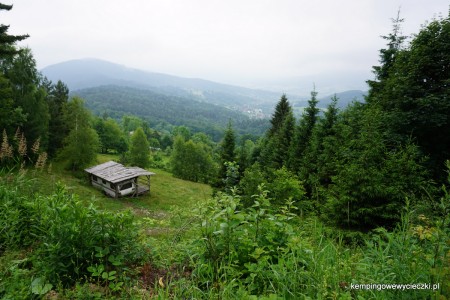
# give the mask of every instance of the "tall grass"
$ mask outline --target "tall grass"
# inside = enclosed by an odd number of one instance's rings
[[[221,195],[199,210],[200,220],[198,227],[200,238],[191,245],[197,250],[191,251],[190,264],[193,270],[191,277],[172,281],[163,289],[155,285],[156,293],[168,298],[243,299],[447,299],[450,295],[450,263],[449,214],[442,214],[442,218],[434,220],[418,213],[407,204],[400,223],[394,231],[378,229],[363,238],[364,243],[351,246],[344,242],[344,235],[331,233],[315,218],[298,219],[290,214],[289,210],[271,211],[265,192],[255,197],[255,205],[246,209],[239,205],[239,196]],[[423,284],[430,284],[430,289],[363,289],[352,288],[356,284]],[[442,211],[448,211],[448,197],[441,201]],[[439,283],[439,289],[433,290],[433,284]]]

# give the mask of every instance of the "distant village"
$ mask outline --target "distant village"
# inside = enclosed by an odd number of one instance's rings
[[[262,119],[271,117],[263,113],[262,109],[256,108],[251,108],[250,106],[246,105],[243,106],[237,107],[233,107],[232,109],[236,110],[248,116],[249,118],[254,119]]]

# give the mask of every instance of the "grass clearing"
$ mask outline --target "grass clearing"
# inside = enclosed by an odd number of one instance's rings
[[[79,199],[87,204],[94,203],[98,208],[111,211],[116,211],[131,210],[141,224],[143,230],[147,235],[161,240],[172,239],[172,232],[175,232],[187,222],[192,214],[192,210],[200,203],[204,202],[210,198],[212,193],[212,189],[209,185],[182,180],[174,177],[167,171],[153,168],[149,170],[157,174],[151,177],[151,192],[137,197],[127,197],[116,199],[105,196],[102,191],[91,186],[85,174],[81,173],[75,175],[71,172],[64,169],[62,165],[57,162],[54,162],[49,172],[35,172],[31,175],[36,178],[36,182],[33,188],[36,191],[46,191],[50,194],[54,189],[57,182],[64,183],[69,191],[79,196]],[[99,154],[97,160],[99,164],[112,160],[119,161],[118,155],[108,154]]]

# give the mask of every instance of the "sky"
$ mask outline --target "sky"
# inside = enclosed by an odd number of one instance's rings
[[[319,92],[329,93],[354,89],[367,90],[366,80],[374,78],[370,68],[378,63],[379,51],[386,43],[380,36],[390,34],[392,27],[392,20],[400,9],[400,17],[404,18],[403,33],[407,35],[418,33],[423,23],[441,15],[447,16],[449,9],[449,0],[237,0],[41,0],[3,0],[2,3],[14,5],[12,11],[0,11],[0,23],[10,25],[9,34],[29,34],[30,38],[18,44],[31,48],[39,69],[49,65],[73,59],[96,58],[143,70],[193,78],[201,78],[223,83],[307,95],[314,85]]]

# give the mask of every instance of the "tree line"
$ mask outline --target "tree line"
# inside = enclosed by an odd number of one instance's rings
[[[401,24],[403,20],[398,17],[393,20],[393,32],[383,37],[387,42],[386,48],[380,51],[380,66],[373,66],[374,80],[367,81],[370,89],[365,103],[355,102],[344,109],[338,109],[336,96],[321,116],[317,107],[317,93],[314,88],[307,106],[300,120],[295,120],[292,107],[285,94],[281,96],[271,120],[270,128],[254,147],[250,163],[243,168],[237,167],[236,182],[237,191],[250,206],[253,202],[252,197],[262,182],[267,186],[274,205],[281,205],[288,200],[294,200],[302,212],[314,213],[333,224],[344,228],[366,230],[381,226],[392,227],[399,219],[407,198],[423,208],[431,208],[438,204],[429,200],[431,195],[439,196],[439,187],[446,182],[448,174],[444,163],[450,158],[450,110],[449,93],[450,63],[450,23],[448,17],[433,20],[406,44],[406,37],[401,35]],[[220,156],[226,161],[229,168],[238,163],[238,150],[233,148],[233,142],[223,139],[223,149],[229,149],[227,154]],[[222,170],[219,177],[224,181],[233,173]]]

